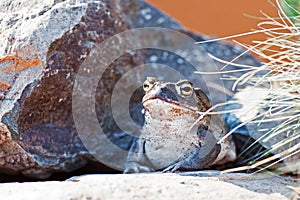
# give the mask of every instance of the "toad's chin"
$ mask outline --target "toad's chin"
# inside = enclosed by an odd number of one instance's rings
[[[143,102],[143,106],[144,104],[146,114],[150,116],[153,119],[170,121],[171,120],[182,119],[182,117],[187,117],[193,119],[198,116],[194,109],[189,108],[186,106],[184,106],[178,102],[175,103],[174,101],[170,100],[171,101],[166,101],[160,98],[152,98],[144,101]]]
[[[142,103],[145,108],[152,109],[164,109],[167,107],[171,107],[177,109],[183,110],[196,112],[197,111],[197,107],[193,107],[189,105],[187,105],[178,101],[174,101],[174,100],[158,96],[154,96],[156,97],[146,98],[148,99],[143,99]]]

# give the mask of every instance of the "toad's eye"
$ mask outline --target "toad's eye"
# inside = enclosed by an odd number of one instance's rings
[[[147,78],[143,85],[143,88],[145,92],[148,92],[158,80],[156,78],[152,77],[147,77]]]
[[[191,96],[193,93],[193,84],[191,82],[187,81],[182,81],[184,82],[179,82],[178,85],[180,92],[181,95],[186,96]]]
[[[146,92],[150,90],[150,85],[148,83],[144,83],[143,86],[144,91],[146,91]]]

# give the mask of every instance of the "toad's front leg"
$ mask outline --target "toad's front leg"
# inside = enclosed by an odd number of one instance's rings
[[[191,155],[187,158],[183,160],[180,160],[163,170],[163,172],[172,172],[179,171],[196,170],[203,169],[208,167],[214,164],[214,163],[217,159],[220,153],[221,149],[221,145],[217,144],[214,144],[208,151],[207,149],[203,150],[202,148],[196,149],[196,151]]]
[[[150,166],[150,164],[145,155],[145,146],[146,140],[142,138],[135,138],[131,147],[128,154],[126,165],[125,169],[123,173],[127,174],[130,173],[136,173],[151,172],[155,170]]]

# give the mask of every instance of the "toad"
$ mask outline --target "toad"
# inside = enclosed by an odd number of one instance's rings
[[[165,172],[169,172],[192,170],[198,170],[226,162],[234,160],[236,156],[234,144],[230,137],[218,143],[227,132],[226,125],[219,115],[209,111],[214,111],[208,98],[204,92],[198,88],[194,88],[193,83],[187,80],[181,80],[177,82],[163,82],[154,77],[148,77],[143,86],[145,93],[142,102],[144,109],[145,122],[141,131],[141,135],[135,139],[129,151],[126,166],[124,173],[137,173],[161,170]]]

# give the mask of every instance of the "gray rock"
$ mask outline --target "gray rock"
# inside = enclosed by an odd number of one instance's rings
[[[133,28],[146,27],[160,27],[172,29],[185,34],[197,41],[204,40],[203,36],[191,33],[184,29],[180,24],[143,1],[104,0],[100,1],[85,0],[77,1],[70,0],[62,1],[51,0],[43,1],[6,0],[0,2],[0,54],[2,58],[0,64],[0,97],[0,164],[1,172],[12,174],[19,174],[39,178],[46,178],[55,172],[69,172],[82,167],[91,160],[96,161],[95,154],[107,158],[111,157],[117,160],[114,167],[120,170],[124,164],[126,153],[131,143],[132,137],[121,131],[112,117],[111,106],[111,94],[117,81],[127,72],[135,66],[145,63],[155,62],[171,66],[180,71],[188,78],[198,80],[189,63],[183,60],[179,56],[163,50],[146,49],[128,52],[113,62],[104,73],[95,95],[97,119],[105,134],[99,134],[90,139],[88,151],[80,138],[73,119],[72,104],[72,95],[75,79],[80,66],[88,56],[94,55],[101,56],[101,54],[95,54],[94,47],[116,34]],[[201,45],[206,51],[220,58],[232,59],[243,52],[242,48],[224,43],[215,42]],[[81,105],[73,104],[73,108],[77,106],[81,107],[80,113],[83,119],[92,121],[86,113],[85,106],[88,102],[84,100],[93,97],[79,94]],[[108,138],[121,149],[125,150],[124,156],[104,145],[99,145],[97,138],[102,140]],[[245,64],[260,65],[251,55],[246,54],[238,61]],[[135,45],[137,41],[131,38],[122,38],[119,42],[114,44],[117,50],[120,44]],[[207,68],[213,64],[203,53],[203,57],[196,58]],[[93,133],[92,127],[87,124],[82,131],[89,136]],[[188,44],[180,44],[179,48],[185,55],[192,53],[186,51]],[[93,83],[94,79],[86,77],[84,85],[88,86]],[[153,42],[162,41],[168,41],[169,35],[165,34],[161,39]],[[220,101],[218,92],[212,92],[212,96],[216,95],[216,102]],[[101,62],[95,56],[89,64]],[[133,111],[138,115],[141,108],[137,105]],[[140,99],[141,92],[133,100],[132,105]],[[104,172],[105,167],[99,164],[99,171]],[[228,82],[224,85],[229,89],[232,83]],[[137,116],[137,121],[142,122],[142,116]],[[111,53],[102,48],[102,53]],[[118,98],[122,100],[124,94],[120,94]],[[209,82],[213,82],[217,79],[212,78]],[[223,66],[217,63],[218,68]]]
[[[226,200],[237,199],[253,199],[280,200],[297,198],[297,193],[291,188],[298,184],[300,180],[276,177],[269,177],[251,176],[243,174],[230,174],[213,177],[205,176],[205,172],[201,172],[203,176],[197,177],[196,171],[193,178],[190,173],[189,176],[181,176],[177,174],[145,174],[123,175],[89,175],[78,177],[73,177],[67,181],[59,182],[43,182],[21,183],[6,183],[0,185],[1,197],[8,200],[13,199],[78,199],[164,199],[222,199]]]
[[[0,101],[1,139],[1,167],[5,172],[14,173],[20,172],[25,175],[44,178],[56,171],[72,171],[85,165],[88,159],[93,159],[81,142],[77,134],[72,117],[72,88],[78,68],[86,56],[95,44],[99,43],[117,33],[131,28],[133,23],[130,18],[123,20],[122,15],[128,15],[122,2],[116,1],[92,1],[88,0],[79,2],[71,1],[37,1],[2,1],[0,5],[1,9],[1,27],[0,52],[6,60],[2,60],[0,77],[9,87],[2,89],[3,97]],[[114,62],[110,68],[114,73],[102,81],[107,85],[114,82],[123,72],[140,63],[139,58],[139,52],[132,55],[126,55]],[[97,98],[99,104],[98,113],[101,113],[100,120],[105,118],[107,111],[102,110],[110,103],[102,99],[109,98],[112,88],[107,87],[98,93]],[[124,3],[131,7],[131,13],[138,8],[138,2]],[[125,66],[121,69],[116,67],[121,64]],[[106,126],[111,126],[107,121]]]

